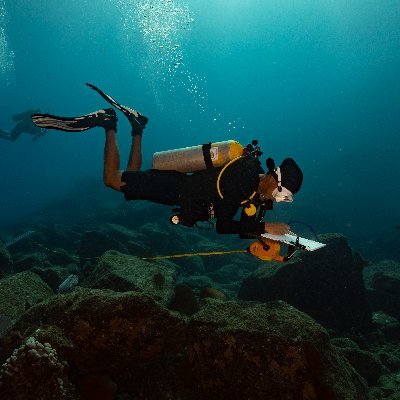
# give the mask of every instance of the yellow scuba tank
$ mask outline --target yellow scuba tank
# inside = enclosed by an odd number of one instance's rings
[[[153,154],[152,163],[152,168],[160,170],[173,170],[185,173],[188,173],[212,167],[220,167],[243,154],[243,146],[235,140],[229,140],[228,141],[218,142],[172,150],[157,152]]]

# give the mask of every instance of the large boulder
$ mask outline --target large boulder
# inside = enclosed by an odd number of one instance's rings
[[[19,272],[26,271],[35,268],[48,268],[52,266],[48,259],[48,254],[39,252],[31,253],[24,254],[17,256],[15,256],[14,260],[14,271]]]
[[[36,274],[30,271],[26,271],[12,275],[0,280],[0,315],[6,315],[11,318],[15,319],[22,315],[27,309],[35,304],[44,300],[54,295],[54,293],[50,287]]]
[[[80,260],[81,266],[87,262],[93,263],[97,263],[100,256],[109,250],[114,250],[123,253],[128,254],[129,252],[126,246],[114,238],[107,234],[103,232],[97,231],[86,231],[82,236],[78,253]]]
[[[381,375],[387,372],[384,367],[378,356],[372,352],[366,350],[360,349],[356,343],[347,338],[343,338],[342,340],[334,339],[332,341],[333,343],[341,352],[351,364],[358,373],[365,378],[368,384],[372,386],[372,385],[376,384]]]
[[[116,388],[118,398],[173,399],[213,399],[222,398],[237,399],[302,400],[366,400],[367,394],[365,382],[333,347],[325,330],[306,315],[283,302],[260,304],[203,300],[203,308],[190,318],[169,311],[150,297],[133,292],[115,293],[111,291],[80,288],[70,294],[56,297],[31,309],[17,322],[15,329],[33,335],[37,341],[55,349],[59,358],[70,365],[68,380],[78,387],[85,387],[85,398],[95,398],[93,394],[98,392],[99,377],[104,377],[103,383]],[[0,340],[0,364],[21,344],[15,337],[7,336]]]
[[[300,257],[283,264],[275,263],[273,268],[268,265],[260,268],[243,280],[238,296],[240,299],[266,301],[279,299],[287,302],[310,315],[326,327],[346,331],[352,328],[363,329],[370,326],[372,314],[366,299],[362,271],[366,263],[357,254],[353,254],[344,237],[336,234],[320,235],[320,241],[326,243],[326,247],[314,252],[304,252]]]
[[[172,263],[168,261],[153,263],[147,262],[136,257],[124,255],[115,251],[108,251],[100,258],[98,263],[92,271],[84,278],[80,281],[80,285],[91,288],[104,289],[110,289],[118,292],[129,291],[135,291],[146,294],[161,302],[165,305],[169,303],[174,293],[173,288],[175,281],[175,270]]]
[[[152,245],[147,242],[146,236],[140,233],[123,226],[115,224],[107,223],[109,224],[103,224],[101,228],[101,232],[113,238],[124,245],[127,249],[129,253],[138,256],[143,256],[148,255],[149,251],[148,248]]]

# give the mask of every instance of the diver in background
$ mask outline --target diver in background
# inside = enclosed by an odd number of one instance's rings
[[[170,206],[180,206],[177,220],[171,219],[171,223],[180,223],[186,226],[195,226],[197,222],[216,218],[216,229],[218,233],[229,234],[238,234],[242,237],[267,233],[278,235],[289,233],[289,226],[283,223],[269,223],[263,221],[265,210],[271,210],[274,202],[293,202],[293,195],[300,190],[303,179],[302,171],[293,159],[287,157],[277,169],[273,160],[269,158],[267,162],[268,173],[264,173],[258,157],[262,153],[257,150],[241,157],[228,168],[226,172],[214,167],[188,174],[172,170],[156,170],[140,171],[142,159],[141,147],[143,131],[149,119],[135,110],[122,105],[93,85],[86,84],[92,89],[99,93],[102,97],[126,116],[132,126],[132,142],[127,169],[120,171],[120,158],[116,140],[117,118],[115,110],[111,108],[100,110],[80,117],[64,117],[47,114],[34,114],[31,119],[38,127],[71,132],[80,132],[96,127],[101,127],[105,129],[106,138],[104,152],[104,164],[103,179],[106,186],[124,193],[126,200],[145,200]],[[218,196],[216,188],[223,172],[224,197]],[[240,222],[234,219],[237,212],[243,206]],[[253,211],[247,213],[247,208]]]
[[[22,133],[26,133],[33,136],[33,140],[37,140],[39,137],[44,135],[45,131],[44,129],[37,126],[32,122],[31,115],[40,112],[40,109],[32,109],[16,114],[12,116],[12,120],[17,123],[10,133],[0,128],[0,138],[6,140],[14,142],[19,138]]]

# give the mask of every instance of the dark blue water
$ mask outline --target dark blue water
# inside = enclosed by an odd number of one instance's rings
[[[266,155],[276,158],[277,162],[288,156],[295,158],[304,170],[304,186],[293,205],[284,205],[278,209],[292,210],[291,217],[311,223],[318,232],[339,231],[354,240],[364,240],[378,231],[389,235],[400,222],[399,202],[400,188],[399,182],[400,86],[400,5],[398,1],[354,0],[319,1],[215,0],[168,1],[132,0],[36,0],[0,0],[0,127],[9,130],[13,127],[11,115],[32,107],[40,107],[42,111],[65,115],[80,115],[108,106],[101,98],[85,86],[85,82],[94,83],[123,103],[136,108],[151,119],[144,136],[144,160],[148,168],[153,151],[235,138],[244,144],[257,137]],[[0,141],[0,227],[38,210],[55,199],[65,196],[85,178],[102,179],[102,157],[104,134],[99,128],[85,133],[67,133],[52,131],[35,142],[26,134],[14,143]],[[118,134],[123,169],[129,152],[130,136],[128,124],[121,115]]]

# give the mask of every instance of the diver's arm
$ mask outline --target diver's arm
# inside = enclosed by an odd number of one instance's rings
[[[264,233],[269,233],[275,235],[284,235],[288,233],[290,228],[287,224],[281,223],[273,223],[250,221],[241,221],[218,219],[216,225],[216,229],[217,233],[222,234],[237,234],[242,235],[251,234],[260,235]]]
[[[269,233],[275,235],[284,235],[290,232],[290,228],[287,224],[283,223],[278,223],[280,222],[274,223],[267,223],[266,221],[265,225],[264,230],[265,228],[265,233]]]
[[[240,221],[234,220],[236,214],[239,207],[236,205],[232,204],[223,201],[217,204],[217,216],[216,229],[217,233],[222,234],[239,234],[240,236],[248,234],[254,234],[259,235],[264,233],[265,229],[264,222],[258,222],[255,218],[242,215]]]
[[[239,207],[227,204],[222,202],[218,208],[218,216],[216,224],[216,231],[220,234],[239,234],[243,238],[250,234],[260,235],[264,233],[268,233],[276,235],[283,235],[289,232],[289,225],[282,223],[275,223],[260,221],[254,216],[248,216],[242,211],[240,222],[233,219]]]

